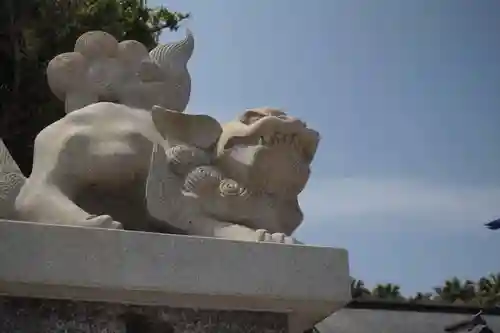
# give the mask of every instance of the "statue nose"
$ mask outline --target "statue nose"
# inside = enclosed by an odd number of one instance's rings
[[[283,118],[279,118],[283,120],[283,121],[276,124],[275,125],[273,130],[277,132],[288,133],[288,134],[293,133],[300,135],[301,130],[304,128],[304,123],[299,119],[295,117],[285,117]]]

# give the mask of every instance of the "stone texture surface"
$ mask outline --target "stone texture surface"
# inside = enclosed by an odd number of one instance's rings
[[[0,333],[7,333],[21,332],[26,333],[172,333],[176,332],[189,333],[287,333],[287,314],[263,312],[201,310],[160,306],[134,306],[118,304],[76,301],[22,298],[0,297]]]

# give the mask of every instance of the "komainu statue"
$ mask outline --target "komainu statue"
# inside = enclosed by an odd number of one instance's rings
[[[22,185],[13,207],[16,219],[44,223],[186,234],[240,240],[297,243],[291,235],[303,220],[297,197],[306,185],[320,136],[300,120],[274,108],[249,109],[233,122],[223,125],[209,115],[184,113],[190,96],[191,80],[186,67],[194,49],[194,40],[190,31],[182,41],[158,46],[149,53],[143,45],[136,41],[117,42],[110,34],[94,30],[83,35],[77,40],[74,51],[56,56],[48,65],[47,76],[52,91],[65,103],[67,115],[40,132],[35,141],[34,160],[31,176],[20,181]]]

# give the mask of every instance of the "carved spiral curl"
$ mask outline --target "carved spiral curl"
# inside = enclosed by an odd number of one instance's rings
[[[187,30],[187,34],[185,38],[176,42],[159,45],[149,52],[150,57],[162,70],[168,78],[171,98],[168,102],[168,108],[176,111],[183,112],[189,102],[191,91],[191,77],[187,68],[187,64],[191,57],[194,49],[194,39],[190,30]]]
[[[150,51],[150,57],[156,62],[164,69],[168,72],[172,70],[179,70],[186,67],[187,63],[191,57],[193,53],[194,47],[194,39],[192,34],[190,30],[187,30],[186,37],[180,41],[164,44],[159,45]]]
[[[219,189],[220,193],[223,197],[230,196],[248,197],[248,190],[245,188],[241,186],[235,181],[231,179],[225,178],[227,179],[222,179],[219,185]]]
[[[202,150],[198,148],[186,145],[176,145],[166,151],[166,155],[171,167],[173,172],[179,175],[184,175],[186,174],[198,166],[203,165],[207,165],[211,163],[210,158],[208,154]]]
[[[0,199],[4,200],[5,199],[10,196],[13,191],[17,188],[21,186],[25,182],[25,178],[22,174],[15,172],[7,172],[5,173],[0,173]]]
[[[214,167],[210,166],[201,166],[196,168],[186,176],[184,184],[183,189],[188,192],[195,193],[200,193],[206,190],[215,189],[220,182],[222,181],[223,177],[221,173]]]

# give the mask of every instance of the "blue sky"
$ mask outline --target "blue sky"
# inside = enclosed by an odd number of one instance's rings
[[[500,38],[500,2],[493,0],[472,1],[468,0],[309,0],[209,0],[149,0],[149,6],[163,4],[172,9],[192,13],[192,19],[185,25],[193,30],[196,41],[195,52],[189,66],[193,81],[192,97],[188,109],[195,113],[207,113],[225,122],[249,107],[276,106],[304,119],[323,136],[313,167],[313,173],[308,186],[299,198],[306,218],[295,236],[308,244],[345,248],[349,250],[352,275],[365,281],[370,286],[380,282],[398,282],[406,294],[429,290],[448,277],[476,278],[500,269],[500,232],[487,231],[481,224],[500,215]],[[185,31],[165,33],[161,40],[166,41],[180,38]]]

